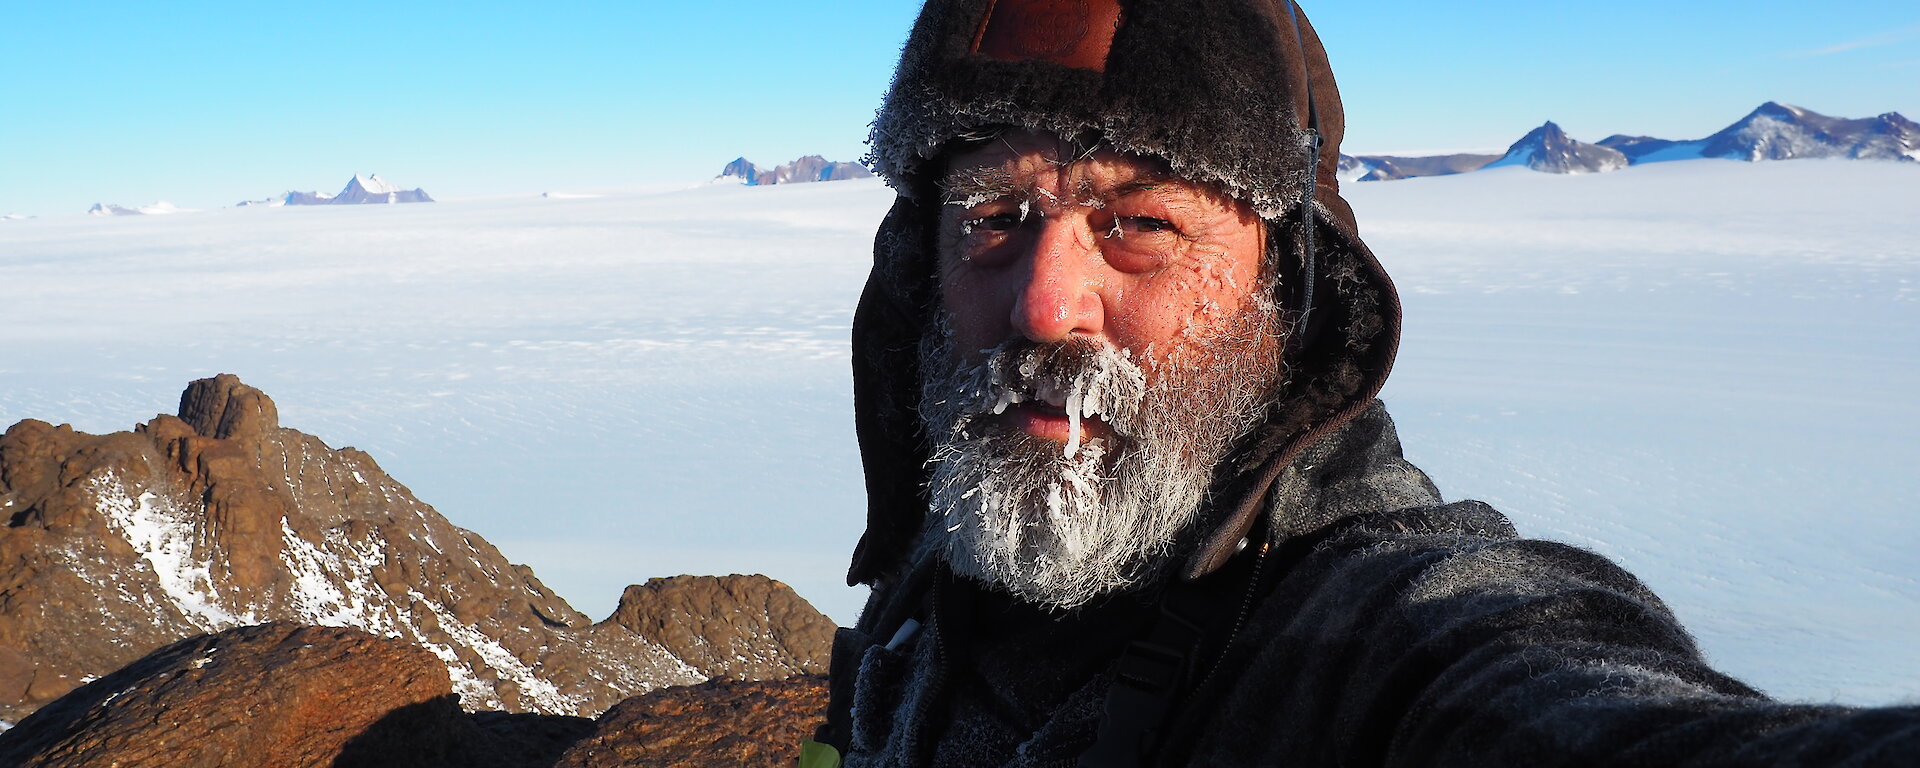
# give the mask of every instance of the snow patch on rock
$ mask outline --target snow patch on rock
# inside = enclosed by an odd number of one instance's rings
[[[283,517],[281,524],[283,560],[291,577],[290,609],[305,623],[327,626],[355,627],[378,633],[393,634],[397,627],[390,612],[381,611],[376,603],[378,592],[372,576],[373,568],[385,559],[385,545],[377,540],[368,541],[364,551],[337,530],[328,533],[328,543],[334,545],[332,552],[326,551],[300,537]]]
[[[108,472],[88,483],[88,490],[93,494],[98,509],[106,515],[110,525],[121,535],[155,574],[156,582],[168,598],[200,629],[214,631],[257,621],[251,613],[233,613],[221,606],[218,594],[214,589],[208,558],[195,552],[209,547],[199,527],[176,503],[149,490],[142,490],[136,498],[118,475]]]

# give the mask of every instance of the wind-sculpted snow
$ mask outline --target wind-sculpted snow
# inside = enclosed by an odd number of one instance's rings
[[[8,287],[9,319],[0,325],[0,424],[32,416],[107,432],[148,416],[186,380],[229,369],[275,395],[287,422],[335,443],[358,445],[460,525],[480,533],[594,616],[610,615],[623,586],[663,573],[764,572],[792,585],[844,623],[854,620],[863,594],[840,585],[865,509],[852,426],[846,355],[850,316],[870,262],[872,230],[893,199],[878,181],[599,192],[601,198],[453,200],[430,205],[232,209],[156,217],[44,217],[0,226],[0,286]],[[1920,249],[1920,165],[1839,161],[1760,163],[1703,160],[1574,177],[1509,169],[1345,187],[1366,238],[1402,288],[1407,335],[1386,396],[1412,460],[1430,472],[1448,499],[1485,498],[1513,516],[1524,534],[1573,541],[1618,559],[1667,599],[1717,664],[1776,695],[1882,704],[1920,694],[1920,542],[1911,521],[1920,490]],[[0,497],[0,518],[21,512]],[[457,534],[431,542],[453,552]]]

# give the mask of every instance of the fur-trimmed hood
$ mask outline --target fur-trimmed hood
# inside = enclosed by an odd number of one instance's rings
[[[1268,226],[1269,260],[1278,274],[1281,307],[1296,324],[1287,348],[1288,371],[1276,404],[1250,438],[1216,469],[1212,498],[1186,564],[1189,578],[1218,569],[1263,516],[1274,481],[1308,447],[1346,424],[1367,407],[1388,376],[1399,338],[1400,304],[1389,279],[1359,237],[1350,209],[1339,195],[1335,171],[1344,124],[1340,101],[1324,51],[1303,11],[1278,0],[928,0],[907,42],[891,89],[873,127],[869,163],[899,194],[875,238],[874,263],[852,325],[856,424],[868,492],[868,527],[854,555],[848,583],[884,583],[900,575],[928,509],[926,486],[929,443],[917,415],[919,392],[918,342],[937,312],[932,228],[939,205],[939,155],[951,140],[988,127],[1030,127],[1081,140],[1098,138],[1119,151],[1165,158],[1179,174],[1218,185],[1254,206]],[[1316,513],[1275,502],[1270,527],[1295,531]]]

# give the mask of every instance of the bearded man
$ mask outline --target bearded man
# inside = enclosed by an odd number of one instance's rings
[[[930,0],[914,28],[872,137],[872,163],[900,195],[876,237],[875,263],[854,322],[856,416],[869,494],[868,524],[849,577],[874,589],[858,625],[836,636],[830,715],[802,764],[920,766],[1775,764],[1912,762],[1920,753],[1920,709],[1863,710],[1778,704],[1710,667],[1661,602],[1619,567],[1583,549],[1518,538],[1508,520],[1478,501],[1445,503],[1426,476],[1405,461],[1378,393],[1399,343],[1399,304],[1392,283],[1360,239],[1334,176],[1344,119],[1324,50],[1297,5],[1266,0]]]

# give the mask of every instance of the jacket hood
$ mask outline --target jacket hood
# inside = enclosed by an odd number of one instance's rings
[[[868,496],[868,523],[849,570],[848,584],[888,582],[904,568],[926,515],[929,442],[918,417],[919,383],[918,344],[938,312],[932,229],[939,205],[940,154],[952,140],[998,126],[1035,129],[1165,159],[1177,174],[1215,184],[1253,206],[1268,226],[1269,261],[1279,276],[1280,305],[1295,322],[1286,355],[1287,372],[1265,420],[1215,471],[1211,499],[1187,554],[1186,576],[1205,575],[1222,565],[1265,514],[1273,483],[1304,450],[1360,415],[1384,383],[1397,350],[1401,307],[1393,285],[1360,237],[1335,175],[1344,123],[1339,96],[1321,43],[1299,7],[1275,0],[928,0],[910,35],[886,100],[873,125],[868,163],[898,195],[876,234],[873,266],[855,313],[852,337],[856,425]],[[1298,531],[1316,512],[1277,505],[1270,513],[1273,531]]]

